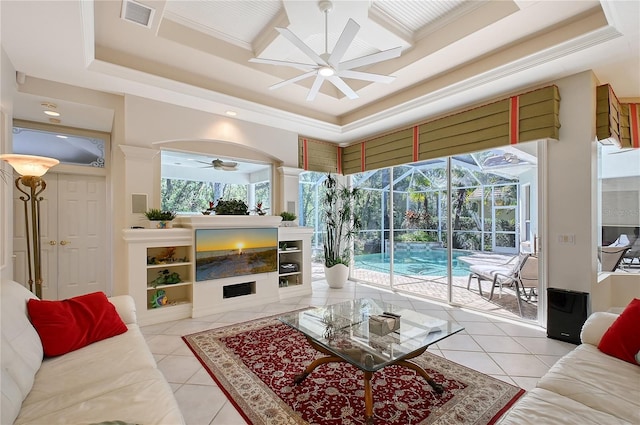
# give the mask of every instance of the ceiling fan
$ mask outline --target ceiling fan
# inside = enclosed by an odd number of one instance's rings
[[[274,28],[316,64],[257,58],[251,58],[250,62],[293,67],[307,72],[271,86],[270,89],[274,89],[315,76],[315,80],[307,96],[307,101],[314,100],[323,82],[327,79],[346,96],[350,99],[358,98],[356,92],[347,85],[343,78],[347,78],[374,82],[389,83],[393,81],[395,77],[359,71],[353,69],[387,60],[401,56],[401,46],[346,61],[341,60],[354,39],[361,26],[352,19],[349,19],[332,52],[328,54],[328,14],[333,8],[331,1],[323,0],[318,3],[319,8],[325,15],[325,52],[319,55],[287,28]]]
[[[213,168],[217,170],[232,171],[236,171],[238,163],[230,161],[223,161],[219,159],[215,159],[210,162],[196,161],[210,166],[205,168]]]

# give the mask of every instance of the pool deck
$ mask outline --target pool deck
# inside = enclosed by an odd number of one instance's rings
[[[522,301],[523,316],[520,316],[514,289],[507,287],[502,288],[502,294],[496,289],[492,300],[488,300],[491,289],[491,281],[482,281],[482,290],[484,297],[479,294],[477,280],[473,279],[469,290],[467,290],[468,276],[453,276],[452,295],[453,302],[463,307],[501,316],[511,319],[537,321],[537,301],[534,297],[532,302]],[[391,287],[389,274],[363,269],[355,269],[352,274],[352,279],[369,284],[439,301],[444,303],[448,299],[447,276],[411,275],[394,275],[394,288]],[[324,279],[324,272],[322,264],[314,263],[313,272],[313,279]]]

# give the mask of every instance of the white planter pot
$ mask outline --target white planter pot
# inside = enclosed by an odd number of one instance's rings
[[[349,269],[347,265],[341,264],[337,264],[329,268],[324,267],[325,277],[328,284],[331,288],[335,288],[337,289],[342,288],[347,281],[349,274]]]
[[[172,221],[165,221],[149,220],[149,228],[152,229],[168,229],[174,227],[171,225],[173,225]]]

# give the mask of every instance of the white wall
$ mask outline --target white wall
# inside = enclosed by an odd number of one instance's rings
[[[125,287],[117,282],[124,282],[127,257],[120,229],[140,224],[140,214],[131,214],[131,194],[147,194],[149,207],[160,208],[160,187],[161,165],[159,152],[162,147],[195,152],[217,154],[223,157],[252,159],[271,162],[275,165],[272,177],[272,189],[274,206],[281,208],[285,176],[277,172],[276,168],[282,166],[297,167],[298,157],[297,153],[298,135],[295,133],[183,107],[128,95],[124,99],[124,137],[114,145],[114,163],[120,167],[120,171],[114,175],[115,201],[120,207],[115,214],[123,224],[114,230],[114,242],[117,248],[114,254],[114,264],[117,274],[114,285],[114,293],[125,292]]]
[[[12,258],[13,246],[13,217],[12,198],[13,178],[12,168],[4,161],[0,161],[0,173],[3,173],[3,179],[0,180],[0,279],[13,279],[13,262]],[[12,140],[13,96],[16,90],[16,72],[4,49],[0,48],[0,154],[11,152]]]
[[[559,112],[561,127],[559,133],[559,141],[548,142],[547,185],[548,190],[547,203],[547,241],[542,244],[548,249],[545,256],[548,272],[548,286],[579,291],[590,292],[597,276],[596,254],[597,236],[597,215],[595,145],[596,90],[597,82],[592,72],[588,71],[553,82],[558,86],[561,99]],[[572,243],[559,243],[559,237],[564,235],[574,238]]]

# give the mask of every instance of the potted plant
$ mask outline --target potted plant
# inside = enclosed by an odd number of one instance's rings
[[[164,229],[172,227],[171,222],[176,216],[174,212],[170,211],[163,211],[159,209],[152,208],[145,212],[145,216],[150,222],[150,228],[155,228]]]
[[[360,219],[354,213],[354,208],[360,196],[360,191],[356,188],[351,189],[339,183],[333,175],[329,174],[323,183],[324,190],[321,213],[324,219],[324,258],[325,276],[330,288],[341,288],[347,282],[349,269],[351,248],[350,243],[354,235],[361,227]]]
[[[294,221],[298,218],[296,214],[285,211],[284,211],[279,214],[282,218],[281,226],[286,227],[290,227],[297,226],[297,223]]]

